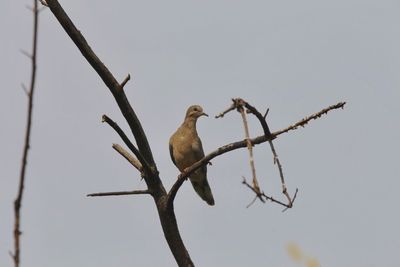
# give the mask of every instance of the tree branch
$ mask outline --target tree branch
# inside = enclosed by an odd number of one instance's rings
[[[47,3],[51,11],[86,59],[99,75],[113,95],[135,138],[140,153],[148,164],[152,171],[150,175],[146,175],[144,179],[147,185],[148,189],[152,191],[152,195],[156,205],[164,235],[174,257],[179,266],[189,267],[194,265],[181,238],[174,213],[173,205],[166,207],[166,199],[167,193],[159,177],[156,165],[146,136],[139,120],[129,102],[122,87],[111,73],[92,50],[80,32],[75,26],[63,9],[57,0],[41,0]]]
[[[112,146],[114,150],[115,150],[129,162],[133,166],[140,172],[142,177],[144,176],[143,169],[143,167],[139,160],[138,160],[126,150],[121,146],[118,144],[113,144]]]
[[[28,151],[30,147],[30,143],[31,127],[33,112],[33,99],[35,86],[36,76],[36,63],[37,47],[38,25],[38,8],[37,1],[35,0],[34,1],[32,10],[33,14],[33,30],[32,53],[30,56],[31,62],[31,75],[29,91],[24,90],[27,92],[28,100],[28,110],[25,137],[22,160],[19,183],[18,189],[17,196],[14,202],[14,238],[14,252],[12,255],[15,267],[20,267],[20,253],[21,249],[20,244],[20,239],[21,231],[20,227],[21,221],[21,207],[23,198],[24,186],[25,184],[26,168],[28,156]]]
[[[145,172],[145,175],[151,176],[153,171],[152,170],[147,162],[139,151],[132,143],[120,127],[119,127],[117,123],[116,123],[106,115],[102,115],[102,122],[105,122],[111,126],[118,134],[124,142],[137,158],[140,162],[142,165]]]
[[[260,190],[256,175],[256,171],[255,166],[253,152],[253,147],[250,141],[249,127],[248,126],[247,120],[246,113],[243,107],[243,104],[240,104],[237,108],[240,113],[242,117],[245,133],[246,141],[249,152],[250,165],[252,173],[252,179],[253,187],[255,191],[260,192]]]
[[[89,63],[95,70],[109,89],[113,95],[135,138],[139,150],[145,159],[152,168],[156,169],[156,165],[146,136],[141,124],[129,102],[122,87],[109,70],[97,56],[93,51],[83,36],[65,12],[57,0],[45,0],[48,6],[61,25],[72,40]],[[162,191],[165,188],[158,188],[160,185],[160,180],[153,176],[151,181],[149,178],[146,182],[150,183],[150,186]]]
[[[329,111],[336,109],[342,108],[343,109],[346,103],[347,102],[340,102],[338,103],[330,106],[316,113],[304,118],[301,120],[292,125],[287,127],[287,128],[280,130],[272,134],[275,136],[282,135],[280,134],[286,133],[292,130],[296,130],[299,127],[305,127],[306,124],[312,120],[313,120],[320,118],[322,115],[326,115]]]
[[[150,190],[136,190],[132,191],[124,191],[108,192],[104,192],[87,194],[87,197],[94,197],[109,196],[113,196],[130,195],[148,194],[150,195],[152,194]]]
[[[248,205],[247,204],[247,208],[251,206],[255,201],[258,197],[259,198],[261,202],[265,203],[265,200],[268,200],[272,202],[276,203],[285,207],[286,208],[282,211],[286,211],[288,208],[292,208],[292,206],[297,196],[298,190],[297,188],[296,190],[293,198],[289,204],[284,203],[270,196],[268,196],[263,192],[258,192],[246,181],[245,177],[242,177],[243,179],[242,183],[247,187],[253,191],[256,195],[255,199]]]
[[[121,84],[122,89],[130,79],[131,77],[129,73],[126,78],[125,78]]]
[[[268,108],[264,116],[254,107],[247,102],[242,99],[238,98],[237,99],[233,99],[233,101],[238,107],[242,106],[246,107],[248,112],[256,116],[260,123],[263,129],[265,136],[270,136],[271,134],[269,127],[266,121],[266,116],[269,110]],[[283,169],[278,156],[272,140],[268,140],[271,150],[273,154],[273,161],[278,167],[282,188],[282,192],[288,200],[287,208],[291,208],[293,204],[293,201],[290,196],[287,190],[283,173]],[[258,192],[256,196],[260,197],[260,189],[258,185],[253,182],[253,191]],[[245,113],[242,110],[241,113]]]
[[[211,160],[216,157],[231,151],[238,149],[247,147],[247,140],[244,140],[235,142],[222,146],[208,154],[202,159],[192,165],[179,174],[176,181],[173,185],[168,193],[167,200],[168,205],[172,205],[177,192],[187,177],[188,177],[195,171],[202,166],[207,164]],[[340,102],[337,104],[333,105],[303,119],[293,125],[281,130],[274,132],[269,136],[264,135],[254,138],[250,139],[251,144],[254,146],[274,139],[280,135],[294,129],[297,129],[298,126],[303,126],[307,124],[310,120],[318,118],[332,110],[345,107],[345,102]]]

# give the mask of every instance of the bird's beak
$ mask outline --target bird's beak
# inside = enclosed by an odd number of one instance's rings
[[[209,115],[203,112],[202,112],[200,116],[204,116],[208,117]]]

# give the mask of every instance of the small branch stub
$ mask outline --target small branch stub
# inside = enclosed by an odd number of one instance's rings
[[[124,87],[128,81],[129,81],[131,77],[129,73],[126,78],[125,78],[121,84],[121,88],[125,88]]]

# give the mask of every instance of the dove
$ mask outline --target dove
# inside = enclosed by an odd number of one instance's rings
[[[202,143],[198,135],[196,128],[197,119],[202,116],[208,116],[199,105],[192,105],[187,110],[185,118],[183,122],[173,135],[170,138],[169,143],[170,155],[172,160],[175,165],[181,172],[203,158],[204,154]],[[212,192],[207,179],[207,167],[205,164],[188,177],[194,189],[200,197],[210,205],[214,205],[215,204]]]

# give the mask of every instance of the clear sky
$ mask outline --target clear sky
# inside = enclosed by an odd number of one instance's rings
[[[267,119],[272,130],[278,130],[331,104],[346,100],[346,108],[311,123],[305,128],[282,136],[275,142],[291,194],[298,186],[299,194],[293,209],[283,213],[281,207],[271,203],[257,203],[246,209],[253,196],[241,183],[241,176],[250,176],[246,149],[217,158],[209,169],[209,179],[217,206],[209,207],[197,196],[189,184],[185,183],[177,196],[175,209],[182,236],[196,266],[269,266],[278,267],[305,266],[291,260],[287,251],[288,244],[296,243],[307,256],[316,258],[323,267],[400,267],[400,219],[398,203],[399,177],[400,51],[400,2],[395,0],[279,1],[193,0],[147,1],[86,1],[70,0],[60,2],[94,50],[117,78],[122,81],[129,72],[133,79],[126,85],[126,92],[145,129],[165,185],[169,188],[179,173],[169,158],[168,139],[182,121],[187,106],[200,103],[208,114],[215,115],[227,107],[232,97],[242,97],[260,109],[271,108]],[[162,234],[155,207],[150,196],[132,196],[88,199],[85,195],[93,192],[141,189],[145,187],[137,172],[111,148],[111,143],[122,143],[112,129],[100,122],[102,114],[107,114],[129,132],[112,96],[49,11],[45,9],[40,14],[37,89],[35,97],[32,139],[22,214],[22,267],[119,266],[177,266]],[[16,195],[25,126],[27,99],[19,84],[29,82],[30,62],[19,50],[31,50],[32,15],[25,7],[30,1],[2,0],[0,4],[0,69],[2,80],[0,98],[0,266],[13,266],[7,251],[12,250],[13,200]],[[239,114],[231,113],[223,119],[202,118],[197,125],[206,153],[231,141],[243,139],[244,135]],[[281,199],[278,175],[268,145],[255,147],[255,162],[262,189]],[[262,132],[256,121],[251,119],[251,133],[255,136]]]

